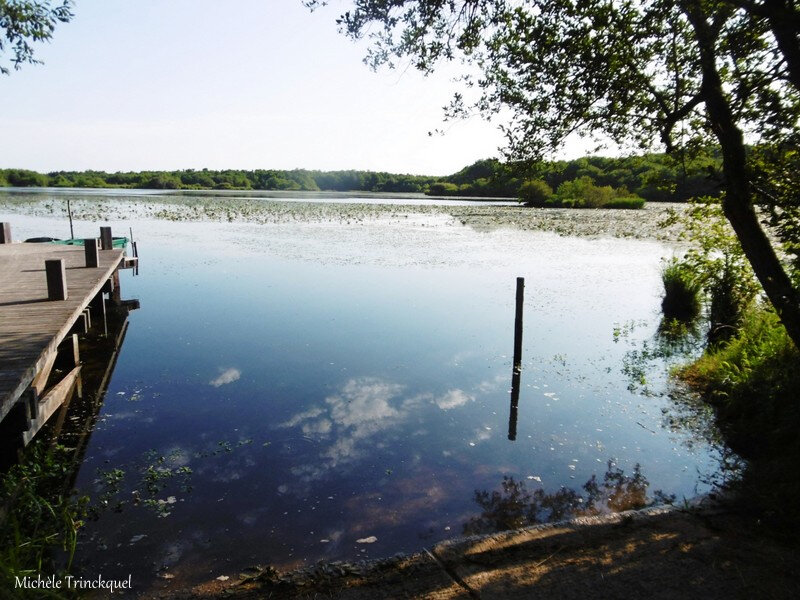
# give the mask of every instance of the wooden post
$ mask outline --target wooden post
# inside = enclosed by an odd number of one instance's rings
[[[10,223],[4,222],[0,222],[0,244],[8,244],[12,243],[11,234],[11,230]]]
[[[48,296],[48,300],[66,300],[68,296],[64,259],[50,259],[45,261],[45,266],[47,282]]]
[[[508,439],[512,441],[516,440],[518,415],[518,407],[521,375],[520,370],[514,368],[512,375],[512,384],[509,422]]]
[[[73,334],[71,337],[71,363],[73,368],[77,368],[81,366],[79,344],[78,334]],[[82,398],[82,379],[79,373],[76,379],[75,386],[75,393],[78,398]]]
[[[119,270],[115,270],[112,275],[110,279],[112,283],[112,288],[109,297],[116,307],[122,304],[120,284],[119,275]]]
[[[113,248],[113,239],[112,234],[111,227],[107,226],[104,226],[100,228],[101,245],[103,250],[108,250]]]
[[[69,342],[67,343],[68,345],[67,351],[71,354],[70,359],[70,368],[74,368],[81,365],[80,359],[79,340],[77,334],[73,334]]]
[[[523,311],[524,289],[524,278],[518,277],[516,280],[516,300],[515,323],[514,346],[514,353],[513,366],[514,370],[521,370],[522,339],[523,327]]]
[[[512,441],[516,439],[517,429],[518,405],[520,388],[521,368],[522,341],[523,321],[524,278],[518,277],[516,280],[516,298],[515,317],[514,350],[512,377],[511,402],[510,407],[508,439]]]
[[[95,268],[99,267],[99,259],[98,238],[86,238],[84,241],[86,267],[91,268]]]
[[[38,394],[34,388],[30,388],[23,394],[23,398],[28,402],[28,412],[33,420],[39,417],[39,398]]]
[[[102,314],[103,328],[103,336],[108,336],[108,330],[106,308],[104,294],[101,290],[89,304],[90,308],[95,312],[95,318],[97,321]]]
[[[67,205],[68,213],[70,228],[70,239],[74,239],[73,218],[72,220],[71,206],[69,197],[67,197]]]

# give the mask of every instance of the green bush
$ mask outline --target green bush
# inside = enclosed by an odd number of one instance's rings
[[[432,183],[429,188],[428,195],[453,195],[457,194],[459,190],[459,186],[455,184],[446,182],[441,182],[437,183]]]
[[[615,189],[610,186],[597,186],[591,177],[585,175],[562,183],[558,186],[555,197],[546,201],[546,205],[573,208],[632,208],[637,209],[644,207],[644,200],[632,194],[624,187]]]
[[[661,272],[661,277],[664,288],[664,296],[662,302],[662,311],[665,318],[670,319],[677,319],[683,321],[691,321],[700,314],[702,286],[693,273],[689,264],[674,258],[666,263]]]
[[[710,327],[709,332],[709,343],[716,344],[729,339],[737,332],[743,321],[746,312],[756,293],[755,285],[748,285],[742,278],[741,269],[726,259],[722,264],[721,269],[710,278],[707,286],[710,299],[709,314]]]
[[[553,189],[547,183],[539,179],[526,181],[522,184],[519,190],[519,200],[529,206],[545,206],[548,200],[552,198],[553,194]]]
[[[20,187],[45,187],[48,183],[48,176],[33,171],[21,169],[10,169],[5,172],[5,178],[11,186]]]
[[[709,346],[700,358],[680,371],[679,375],[712,402],[717,412],[717,420],[729,446],[748,461],[740,480],[734,483],[742,501],[753,511],[781,526],[796,528],[800,523],[800,507],[792,500],[800,495],[800,479],[796,466],[796,457],[800,455],[800,403],[800,353],[791,341],[775,313],[757,305],[742,315],[741,326],[735,336],[724,343]]]

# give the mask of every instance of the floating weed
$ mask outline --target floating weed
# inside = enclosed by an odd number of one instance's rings
[[[641,320],[631,320],[619,325],[615,325],[612,331],[613,339],[614,343],[617,343],[622,340],[629,340],[632,334],[639,328],[648,326],[648,322],[645,320],[639,319]]]
[[[110,509],[120,513],[127,504],[141,505],[154,510],[161,516],[166,516],[164,506],[156,497],[171,486],[176,487],[185,494],[192,491],[191,478],[193,474],[192,468],[186,465],[173,466],[175,462],[182,459],[184,455],[181,451],[176,449],[167,455],[161,454],[154,450],[150,450],[143,455],[143,464],[127,472],[118,467],[105,471],[98,470],[98,479],[95,481],[101,485],[101,492],[96,501],[89,508],[92,518],[99,518],[100,514]],[[130,498],[122,499],[124,488],[130,492]],[[139,476],[133,481],[128,473],[134,473]]]

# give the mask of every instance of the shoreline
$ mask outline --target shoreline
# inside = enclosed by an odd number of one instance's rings
[[[777,598],[795,598],[800,588],[792,574],[800,564],[800,559],[790,546],[764,536],[759,523],[738,513],[712,494],[694,499],[681,507],[665,505],[598,516],[585,517],[494,533],[451,539],[417,553],[355,563],[329,562],[282,572],[270,567],[255,567],[238,576],[223,575],[196,586],[172,590],[150,591],[139,597],[151,600],[179,600],[225,598],[248,600],[258,598],[341,598],[350,600],[385,597],[445,599],[490,598],[587,598],[644,596],[662,598],[686,597],[723,598],[761,596]]]

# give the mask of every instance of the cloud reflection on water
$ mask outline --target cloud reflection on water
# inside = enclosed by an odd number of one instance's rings
[[[210,381],[209,384],[215,387],[217,387],[237,381],[241,375],[241,371],[236,368],[229,368],[222,371],[220,375]]]
[[[461,406],[474,399],[474,397],[465,393],[463,390],[458,389],[454,389],[448,391],[442,396],[435,399],[435,402],[438,407],[443,410],[449,410]]]
[[[475,398],[460,389],[453,389],[438,397],[430,393],[405,396],[406,386],[374,377],[351,378],[343,384],[339,392],[325,398],[323,406],[315,406],[293,416],[277,426],[281,428],[300,428],[304,435],[313,437],[323,444],[318,456],[321,461],[292,467],[292,473],[305,482],[320,479],[331,470],[354,462],[365,456],[378,442],[372,438],[379,433],[385,433],[406,421],[413,410],[424,403],[432,403],[444,410],[449,410],[462,406]]]

